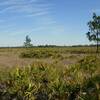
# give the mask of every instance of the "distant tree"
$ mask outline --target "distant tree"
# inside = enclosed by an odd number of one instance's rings
[[[94,41],[96,44],[96,48],[97,46],[96,52],[98,53],[99,46],[100,38],[100,16],[97,16],[94,12],[93,15],[92,20],[88,22],[89,30],[88,34],[87,32],[86,34],[89,40],[90,41]]]
[[[31,44],[31,40],[27,34],[24,44],[24,47],[32,47],[34,45]]]

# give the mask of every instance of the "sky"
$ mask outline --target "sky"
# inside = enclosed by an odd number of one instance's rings
[[[24,41],[25,41],[25,37],[27,34],[31,38],[33,45],[43,45],[47,44],[51,45],[76,45],[83,44],[81,45],[88,44],[90,43],[86,37],[86,32],[88,32],[88,29],[87,22],[91,20],[93,12],[94,12],[98,15],[100,15],[100,0],[0,0],[0,46],[22,46]]]

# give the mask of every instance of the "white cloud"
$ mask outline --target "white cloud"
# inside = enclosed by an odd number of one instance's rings
[[[46,32],[52,34],[58,34],[63,32],[65,30],[60,26],[58,26],[57,22],[50,16],[52,15],[50,15],[53,10],[54,4],[52,4],[48,3],[43,0],[4,0],[4,1],[0,3],[0,6],[2,6],[2,9],[0,9],[1,16],[3,14],[9,13],[11,14],[15,14],[15,12],[17,16],[10,17],[12,18],[10,19],[14,22],[14,20],[17,20],[17,17],[19,20],[18,16],[19,18],[21,13],[22,14],[24,15],[21,17],[26,18],[24,17],[31,19],[29,18],[33,18],[34,20],[34,16],[37,20],[36,21],[36,25],[31,26],[27,28],[25,28],[26,26],[17,27],[18,24],[21,24],[19,23],[15,23],[17,25],[15,25],[12,23],[8,23],[11,25],[8,27],[9,26],[5,27],[3,26],[2,30],[3,29],[7,29],[3,31],[2,32],[6,34],[6,33],[10,35],[10,36],[14,36],[18,35],[16,36],[23,35],[29,33],[31,34],[32,32],[35,33],[33,32],[41,33]]]
[[[25,0],[4,0],[0,2],[1,7],[2,6],[3,6],[7,5],[5,6],[10,5],[21,5],[25,4],[34,3],[38,2],[40,0],[27,0],[29,1]]]
[[[5,1],[1,1],[0,4],[0,12],[1,16],[4,14],[8,15],[15,14],[17,15],[10,18],[14,19],[13,18],[13,17],[20,16],[20,14],[24,16],[22,17],[32,17],[43,16],[41,17],[45,16],[43,17],[49,16],[51,12],[54,5],[46,2],[43,0],[3,0]]]
[[[0,9],[0,13],[24,13],[24,15],[27,15],[32,16],[30,15],[34,16],[38,16],[48,14],[48,13],[52,7],[52,5],[50,4],[42,3],[42,1],[39,5],[38,2],[37,4],[38,0],[7,0],[9,1],[0,2],[0,6],[2,6],[2,9]]]

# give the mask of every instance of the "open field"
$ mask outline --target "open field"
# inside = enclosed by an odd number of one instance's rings
[[[96,54],[95,51],[95,47],[44,47],[35,47],[33,48],[0,48],[0,100],[100,100],[100,54]]]
[[[60,62],[57,64],[66,64],[64,65],[74,64],[85,56],[87,55],[94,54],[95,52],[95,47],[52,47],[54,48],[49,47],[43,48],[35,47],[33,48],[0,48],[0,64],[1,68],[3,66],[7,67],[22,66],[28,65],[32,63],[33,62],[40,61],[49,63],[58,62]],[[35,53],[35,56],[31,57],[20,57],[20,54],[24,52],[26,53],[29,52],[30,54],[30,51],[34,53]],[[42,53],[42,55],[45,56],[46,53],[47,55],[47,57],[42,57],[40,56],[41,57],[36,57],[36,53],[37,54],[40,55],[41,51]],[[51,55],[52,52],[52,55],[50,56],[48,55],[48,51]],[[31,53],[30,55],[32,55]]]

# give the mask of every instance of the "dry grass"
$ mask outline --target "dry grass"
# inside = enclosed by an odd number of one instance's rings
[[[56,47],[54,48],[25,48],[27,49],[23,48],[0,48],[0,66],[3,67],[1,66],[5,67],[3,66],[7,67],[20,66],[25,66],[29,65],[34,62],[40,62],[51,63],[55,63],[59,65],[68,65],[77,63],[77,62],[85,56],[88,55],[89,52],[94,52],[95,50],[95,48],[85,47],[70,47],[62,48],[64,47],[60,48],[62,47],[56,48]],[[60,58],[23,58],[19,57],[20,53],[23,52],[27,51],[28,50],[33,50],[33,52],[36,51],[41,51],[45,52],[43,51],[48,52],[48,51],[51,52],[56,52],[62,55],[64,57]],[[82,51],[85,52],[87,53],[82,53]]]

